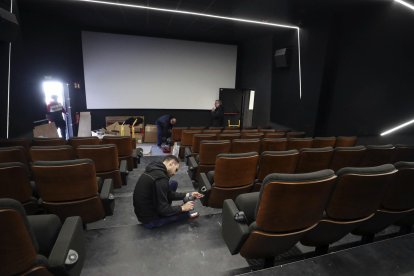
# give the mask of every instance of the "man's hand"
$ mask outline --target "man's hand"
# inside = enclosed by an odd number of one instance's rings
[[[190,201],[186,203],[181,206],[181,208],[182,212],[186,212],[191,211],[194,207],[194,201]]]
[[[200,193],[196,192],[192,192],[191,195],[196,198],[198,199],[204,197],[204,195]]]

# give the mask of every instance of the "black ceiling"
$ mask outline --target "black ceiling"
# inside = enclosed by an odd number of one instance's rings
[[[261,36],[268,33],[282,32],[286,30],[208,18],[155,11],[82,2],[74,0],[16,0],[19,12],[21,27],[25,29],[25,24],[33,25],[34,19],[38,24],[66,26],[83,30],[158,36],[232,43],[237,42],[248,37]],[[239,17],[262,21],[282,23],[292,25],[301,24],[302,17],[311,13],[323,13],[355,7],[362,4],[385,3],[393,0],[238,0],[111,0],[114,2],[188,11],[234,17]],[[8,0],[1,0],[4,4]]]

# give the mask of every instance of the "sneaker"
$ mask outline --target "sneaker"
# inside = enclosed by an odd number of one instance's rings
[[[199,217],[199,213],[196,211],[190,211],[189,214],[189,220],[193,220]]]

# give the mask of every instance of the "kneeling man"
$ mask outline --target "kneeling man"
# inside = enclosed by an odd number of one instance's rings
[[[150,229],[164,225],[173,222],[186,219],[191,217],[190,212],[194,206],[194,201],[189,201],[180,206],[171,206],[172,200],[184,200],[185,197],[201,198],[203,195],[197,192],[187,193],[180,193],[176,192],[178,184],[175,180],[170,182],[169,178],[177,173],[179,166],[179,161],[177,157],[173,155],[168,155],[161,161],[156,161],[151,163],[146,167],[145,171],[139,178],[134,191],[133,197],[134,211],[139,221],[143,223],[143,226]]]

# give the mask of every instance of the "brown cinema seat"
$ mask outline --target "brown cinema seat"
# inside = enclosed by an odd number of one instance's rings
[[[249,152],[251,153],[229,154],[219,154],[216,159],[214,172],[208,172],[208,179],[205,173],[200,174],[199,190],[205,194],[205,196],[202,200],[203,204],[215,208],[222,208],[223,201],[226,199],[235,199],[240,194],[248,192],[252,189],[254,183],[259,156],[256,152]]]
[[[239,253],[246,259],[264,259],[265,266],[273,265],[276,256],[289,250],[309,231],[314,228],[323,216],[324,209],[334,186],[336,176],[332,170],[324,170],[316,172],[303,174],[270,174],[265,178],[260,192],[239,195],[236,200],[228,199],[224,201],[222,217],[222,236],[232,255]]]
[[[76,159],[78,160],[58,161],[38,161],[33,163],[32,167],[38,192],[42,200],[43,207],[50,213],[58,215],[62,221],[71,216],[80,216],[85,224],[102,219],[107,215],[112,215],[114,208],[113,185],[111,179],[105,179],[101,187],[97,180],[95,167],[93,161],[89,159]]]
[[[30,149],[31,160],[34,162],[37,161],[56,161],[71,160],[76,159],[76,154],[72,146],[68,145],[64,145],[60,146],[32,146]]]
[[[325,169],[328,169],[330,164],[333,153],[333,147],[326,147],[324,148],[303,148],[300,150],[300,154],[299,158],[295,172],[298,173],[304,173],[317,171]]]
[[[317,226],[304,235],[301,241],[303,245],[316,247],[317,252],[324,253],[328,252],[329,245],[339,240],[351,232],[364,222],[374,216],[375,212],[379,208],[389,182],[397,171],[391,163],[377,167],[366,167],[362,168],[350,167],[340,169],[337,173],[338,178],[334,189],[325,210],[325,214]]]

